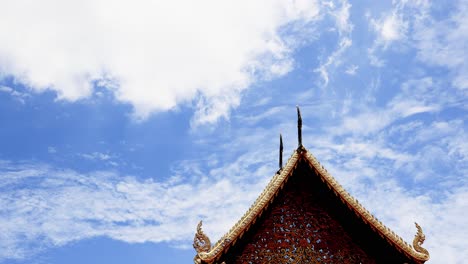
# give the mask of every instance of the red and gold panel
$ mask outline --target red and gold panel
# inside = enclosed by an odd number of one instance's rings
[[[237,245],[237,251],[229,259],[225,259],[226,264],[233,264],[268,263],[273,264],[326,263],[376,263],[375,259],[367,254],[353,240],[339,223],[329,213],[326,207],[331,205],[324,200],[322,192],[313,186],[314,182],[307,178],[313,176],[300,173],[292,176],[279,196],[249,232],[243,240],[249,242],[244,245]]]

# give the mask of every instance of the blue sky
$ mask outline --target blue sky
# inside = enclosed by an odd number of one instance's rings
[[[149,1],[77,1],[73,3],[51,0],[36,2],[19,0],[0,2],[0,263],[190,263],[195,253],[191,245],[197,222],[202,219],[206,232],[214,242],[239,219],[276,172],[279,133],[283,134],[286,159],[296,146],[296,104],[302,107],[304,144],[349,192],[388,226],[410,243],[416,231],[413,222],[418,222],[426,234],[425,246],[431,253],[430,263],[461,263],[468,258],[468,220],[461,215],[468,210],[468,136],[466,132],[468,103],[468,21],[464,16],[468,10],[468,1],[270,1]]]

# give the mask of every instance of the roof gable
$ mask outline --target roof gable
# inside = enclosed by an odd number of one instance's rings
[[[332,214],[329,209],[346,209],[336,197],[313,172],[305,161],[301,160],[295,170],[288,178],[284,186],[278,193],[274,200],[242,237],[230,247],[221,257],[217,263],[224,261],[229,264],[252,263],[288,264],[295,263],[314,263],[321,260],[336,263],[365,263],[370,264],[381,263],[369,252],[374,253],[370,250],[365,250],[352,236],[341,223],[336,214]],[[404,261],[394,261],[394,263],[408,262]]]
[[[300,164],[307,166],[320,181],[324,183],[325,189],[329,190],[337,199],[340,204],[348,209],[361,224],[365,226],[372,236],[379,236],[386,246],[390,247],[404,256],[411,262],[418,263],[423,263],[429,259],[429,252],[420,246],[425,238],[420,227],[416,223],[417,233],[413,242],[413,247],[392,231],[376,218],[367,210],[340,185],[327,171],[309,151],[302,146],[301,138],[300,125],[298,127],[299,147],[291,156],[284,167],[280,168],[260,195],[249,209],[235,225],[218,242],[211,246],[208,238],[201,229],[201,221],[198,226],[194,241],[194,247],[197,252],[195,259],[195,263],[213,263],[223,260],[223,256],[231,250],[255,224],[267,210],[271,207],[275,200],[283,191],[290,177],[296,173]]]

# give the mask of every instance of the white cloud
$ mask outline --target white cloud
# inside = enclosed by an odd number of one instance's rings
[[[126,163],[120,161],[119,156],[114,154],[109,153],[97,152],[93,152],[89,153],[81,153],[76,155],[88,161],[89,161],[98,163],[102,165],[103,164],[115,167],[119,166],[122,162],[124,164]],[[48,153],[54,153],[52,152],[48,151],[50,152]]]
[[[61,100],[75,100],[91,96],[94,82],[102,84],[113,91],[117,99],[133,105],[136,117],[143,118],[156,111],[163,111],[175,108],[179,104],[195,101],[198,110],[194,124],[214,121],[221,117],[227,117],[231,108],[239,105],[240,93],[258,78],[265,76],[271,78],[282,75],[291,70],[290,48],[278,33],[279,28],[298,21],[303,28],[318,18],[319,6],[315,1],[268,1],[264,0],[225,2],[205,0],[196,2],[190,1],[110,1],[106,0],[70,2],[51,0],[38,2],[20,0],[0,2],[2,22],[0,26],[0,72],[3,76],[12,74],[16,80],[25,84],[36,91],[55,90]]]
[[[342,118],[337,126],[331,126],[326,129],[333,135],[344,135],[348,133],[361,136],[371,135],[383,130],[398,121],[411,116],[425,113],[429,114],[438,112],[445,108],[457,105],[457,100],[454,95],[450,94],[437,82],[430,77],[425,77],[418,79],[411,79],[401,84],[401,91],[392,98],[382,107],[378,107],[372,104],[368,104],[362,105],[362,102],[355,102],[355,110],[345,114]]]
[[[97,160],[106,161],[111,159],[112,158],[113,158],[110,154],[98,152],[94,152],[92,153],[88,153],[80,154],[78,155],[86,159],[91,160]]]
[[[468,208],[468,190],[466,186],[452,190],[448,193],[447,197],[439,201],[429,198],[426,194],[415,195],[410,193],[393,182],[380,180],[378,183],[372,184],[372,188],[361,187],[361,192],[357,195],[360,201],[364,200],[363,204],[371,210],[375,215],[399,234],[407,241],[411,242],[416,231],[412,222],[416,221],[422,226],[426,236],[426,240],[423,246],[429,250],[432,258],[426,263],[462,263],[468,256],[468,252],[464,238],[466,235],[465,228],[468,224],[467,218],[460,217]],[[445,241],[443,244],[439,241]]]
[[[327,57],[326,61],[323,63],[316,69],[313,71],[319,73],[324,81],[323,86],[327,86],[329,82],[329,68],[331,67],[335,67],[341,64],[342,63],[341,59],[343,59],[341,57],[346,50],[352,45],[352,40],[346,37],[344,37],[340,40],[338,48],[331,54],[331,55]]]
[[[342,64],[342,57],[345,51],[352,45],[352,41],[351,34],[353,29],[353,25],[349,19],[350,15],[350,11],[351,5],[346,1],[339,1],[339,6],[335,5],[335,2],[329,2],[322,5],[327,6],[327,11],[334,19],[336,29],[340,36],[337,49],[330,54],[314,71],[315,72],[319,73],[323,80],[323,87],[327,86],[330,80],[329,75],[329,71],[334,68]]]
[[[369,21],[372,29],[376,34],[375,40],[372,46],[368,49],[368,53],[370,64],[377,67],[382,67],[386,64],[384,61],[375,54],[381,49],[385,50],[393,43],[399,41],[405,40],[408,29],[408,22],[403,18],[398,7],[393,10],[392,13],[384,15],[378,19],[371,18]]]
[[[360,66],[354,65],[350,65],[345,71],[346,74],[351,75],[355,75],[359,67]]]
[[[258,118],[275,120],[275,126],[265,129],[257,127],[259,119],[251,116],[237,118],[246,125],[222,135],[230,140],[221,143],[214,138],[209,138],[221,153],[211,152],[210,156],[196,160],[179,161],[172,171],[173,177],[161,182],[107,172],[81,173],[32,164],[14,164],[0,160],[0,209],[0,224],[4,231],[0,233],[1,259],[30,257],[35,246],[41,245],[44,249],[95,236],[105,236],[127,242],[169,242],[181,247],[190,246],[197,220],[204,219],[204,228],[214,242],[239,219],[261,191],[276,170],[278,131],[284,132],[285,150],[295,144],[295,131],[294,114],[274,107]],[[304,126],[304,142],[313,146],[312,150],[339,182],[386,224],[410,242],[415,232],[413,221],[419,221],[427,236],[426,245],[432,256],[428,263],[440,263],[444,258],[460,264],[468,255],[463,227],[467,225],[466,218],[460,218],[458,214],[467,210],[465,174],[468,154],[463,124],[460,120],[436,121],[427,125],[420,121],[404,122],[405,118],[418,112],[433,113],[432,106],[436,109],[450,105],[451,97],[440,96],[440,88],[430,77],[407,81],[400,92],[383,109],[365,108],[357,114],[352,110],[339,117],[340,125],[323,134],[315,128]],[[447,163],[450,168],[441,175],[427,163]],[[304,118],[318,110],[312,106],[302,108]],[[375,129],[355,130],[373,120]],[[89,157],[100,159],[112,155],[92,152]],[[412,149],[413,144],[436,147]],[[404,139],[398,146],[390,138]],[[440,187],[422,188],[429,183]],[[427,177],[421,180],[418,172],[424,173]],[[441,244],[447,233],[450,239]],[[332,131],[343,131],[344,137]],[[285,158],[290,154],[286,150]],[[441,160],[445,152],[447,157]]]
[[[337,28],[341,35],[342,34],[346,34],[352,32],[353,28],[353,24],[350,21],[350,14],[351,4],[350,4],[345,0],[341,0],[336,2],[340,2],[338,8],[335,8],[335,4],[332,2],[328,2],[330,10],[329,11],[331,15],[335,20],[335,23]]]
[[[468,11],[468,1],[456,1],[456,10],[449,14],[449,18],[442,20],[438,20],[427,15],[419,17],[415,21],[415,33],[414,35],[415,45],[418,51],[418,58],[422,61],[431,65],[441,66],[449,68],[453,75],[452,85],[460,89],[468,89],[468,62],[467,64],[468,57],[465,44],[468,40],[468,22],[465,15]]]
[[[405,21],[402,16],[395,12],[388,15],[386,15],[381,18],[377,20],[371,20],[371,24],[378,35],[377,42],[385,47],[386,47],[392,42],[400,40],[405,39],[408,28],[408,22]]]
[[[5,86],[0,86],[0,92],[8,93],[11,94],[14,90],[12,88]]]
[[[404,47],[413,36],[412,28],[414,21],[417,20],[426,15],[429,5],[425,0],[419,1],[392,1],[393,8],[390,11],[382,13],[377,18],[373,17],[369,11],[366,15],[369,22],[370,29],[376,34],[373,45],[368,50],[368,55],[371,66],[382,67],[385,65],[385,61],[379,57],[378,52],[387,49],[393,45],[399,45],[399,47]]]
[[[10,95],[14,98],[22,103],[25,103],[25,99],[29,97],[30,95],[27,93],[23,93],[16,90],[10,87],[0,85],[0,92],[6,93]]]
[[[250,125],[258,123],[260,121],[274,117],[280,115],[281,112],[289,111],[290,110],[288,107],[282,106],[276,106],[278,107],[274,107],[267,109],[263,109],[262,113],[257,113],[246,116],[239,116],[240,121],[243,123],[247,123]]]
[[[57,153],[57,149],[55,147],[49,146],[48,149],[48,153],[53,154]]]
[[[377,35],[374,45],[369,50],[369,58],[372,65],[383,67],[384,63],[376,54],[379,49],[385,49],[396,43],[403,43],[409,47],[415,48],[417,54],[417,58],[428,66],[435,66],[444,67],[450,70],[451,85],[465,92],[468,88],[468,57],[464,43],[468,42],[468,23],[465,15],[468,10],[468,1],[454,1],[450,9],[441,11],[441,6],[427,1],[395,1],[394,6],[390,13],[383,14],[379,19],[370,19],[370,25]],[[436,13],[444,13],[447,15],[441,16],[435,16]]]
[[[426,263],[463,263],[468,254],[465,228],[468,224],[467,218],[460,217],[468,208],[466,197],[468,193],[468,183],[465,176],[468,168],[466,162],[467,152],[466,137],[462,120],[446,122],[434,122],[428,126],[412,122],[404,128],[400,123],[407,124],[399,118],[397,125],[391,124],[368,133],[358,134],[340,139],[330,135],[312,135],[306,136],[315,142],[313,151],[343,186],[384,223],[403,237],[406,241],[411,242],[416,231],[412,222],[417,221],[423,228],[427,238],[424,247],[430,251],[431,259]],[[367,126],[367,118],[361,120],[361,126]],[[387,133],[398,126],[398,132]],[[397,145],[392,138],[402,140]],[[418,148],[413,147],[417,139]],[[344,125],[341,129],[347,129]]]
[[[208,170],[200,170],[199,166],[205,166],[205,160],[181,162],[174,170],[174,176],[164,182],[156,182],[150,179],[142,180],[135,177],[119,175],[112,172],[98,171],[87,173],[79,173],[73,170],[57,169],[41,164],[20,164],[4,161],[0,161],[0,224],[2,228],[0,235],[0,262],[10,259],[24,259],[50,247],[62,246],[70,242],[97,236],[105,236],[130,243],[149,242],[170,242],[189,246],[197,223],[201,219],[206,220],[206,230],[215,238],[221,236],[246,209],[250,203],[266,184],[267,179],[274,173],[265,167],[266,159],[259,152],[240,155],[237,161],[224,168],[218,166]],[[214,167],[216,163],[210,162]]]

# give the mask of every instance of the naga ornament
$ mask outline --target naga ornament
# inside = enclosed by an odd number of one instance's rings
[[[425,255],[429,256],[429,252],[424,248],[421,246],[424,242],[425,240],[425,236],[423,232],[421,227],[416,223],[415,223],[417,230],[417,232],[413,241],[413,247],[415,250],[416,251]]]
[[[197,252],[197,253],[204,252],[208,252],[211,248],[211,244],[210,240],[206,234],[202,231],[202,222],[201,220],[197,226],[197,231],[194,238],[193,246]]]

